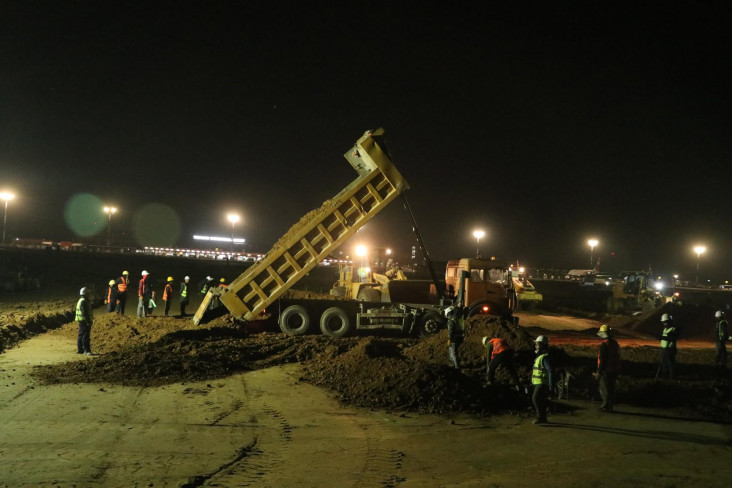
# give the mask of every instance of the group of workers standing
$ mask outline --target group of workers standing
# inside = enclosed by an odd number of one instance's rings
[[[613,412],[617,378],[620,372],[620,347],[611,328],[603,324],[596,334],[601,340],[598,350],[596,367],[593,377],[598,383],[598,389],[602,401],[600,411]],[[552,394],[553,384],[548,348],[549,342],[546,336],[540,335],[535,340],[535,357],[532,367],[531,383],[533,388],[532,401],[536,414],[535,424],[547,424],[547,415],[548,401]],[[506,368],[516,389],[519,390],[519,378],[513,363],[515,352],[505,340],[499,337],[483,337],[482,343],[485,348],[486,360],[486,377],[488,386],[494,383],[496,370],[501,366]],[[670,314],[664,313],[661,318],[660,361],[656,379],[661,375],[666,378],[673,380],[678,337],[678,331]],[[450,365],[459,370],[458,349],[464,339],[466,308],[449,306],[444,312],[447,321]],[[726,370],[727,356],[726,343],[732,339],[729,333],[729,326],[724,312],[718,309],[715,313],[716,365],[721,370]]]
[[[107,313],[115,312],[124,316],[130,285],[129,271],[124,271],[119,278],[109,281],[104,300]],[[141,318],[152,315],[154,310],[158,306],[156,302],[156,294],[152,280],[148,271],[142,270],[138,285],[138,293],[137,316]],[[189,276],[185,276],[178,287],[177,293],[180,307],[180,318],[187,315],[186,309],[190,302],[191,295],[195,292],[191,284]],[[175,281],[172,276],[168,276],[162,291],[164,316],[169,316],[173,300],[176,294],[174,287]],[[209,276],[199,284],[200,293],[205,294],[213,284],[213,279]],[[226,279],[221,277],[219,286],[226,286]]]

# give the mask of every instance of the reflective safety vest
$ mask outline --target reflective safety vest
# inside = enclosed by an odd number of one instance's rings
[[[717,338],[719,342],[726,342],[728,335],[727,330],[728,332],[728,322],[724,319],[720,319],[717,323]]]
[[[118,292],[123,293],[127,291],[127,288],[129,283],[129,279],[125,278],[124,274],[117,283],[118,291]]]
[[[503,339],[499,338],[494,338],[488,341],[488,342],[492,344],[493,346],[491,354],[491,359],[492,359],[499,354],[510,348]]]
[[[619,371],[620,363],[620,350],[617,341],[613,340],[606,339],[601,342],[607,345],[607,354],[605,360],[604,370],[610,372],[615,372]],[[598,351],[598,358],[597,365],[599,370],[600,364],[600,351]]]
[[[668,340],[668,335],[676,331],[676,326],[671,326],[663,329],[662,338],[660,344],[662,348],[675,348],[675,340]]]
[[[549,353],[544,353],[539,355],[535,360],[533,368],[532,377],[532,385],[543,385],[548,383],[548,372],[544,367],[542,363],[544,359]]]
[[[187,297],[188,287],[188,283],[184,282],[183,282],[181,287],[181,291],[180,295],[182,298],[186,298]]]
[[[86,309],[88,304],[85,297],[81,297],[78,301],[76,306],[75,317],[75,321],[79,322],[84,321],[91,321],[92,310],[89,307],[88,311],[88,315]]]
[[[172,298],[173,289],[170,283],[167,283],[164,288],[163,300],[166,301],[170,298]]]

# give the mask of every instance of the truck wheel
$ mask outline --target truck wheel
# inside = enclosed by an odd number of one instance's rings
[[[307,310],[303,307],[299,305],[293,305],[288,307],[281,313],[279,322],[280,328],[283,332],[289,335],[303,335],[309,330],[310,324],[310,318]]]
[[[340,337],[346,336],[351,331],[351,322],[346,312],[341,307],[331,307],[323,313],[320,319],[320,328],[323,334],[327,336]]]
[[[420,319],[419,326],[419,332],[421,337],[428,337],[437,333],[445,327],[445,319],[438,313],[434,311],[429,311]]]
[[[358,301],[375,302],[381,302],[381,295],[380,291],[373,288],[367,287],[369,288],[363,288],[358,292],[357,299]]]

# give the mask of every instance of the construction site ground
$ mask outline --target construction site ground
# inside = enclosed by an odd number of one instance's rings
[[[0,420],[0,487],[187,487],[212,486],[295,487],[358,487],[727,486],[732,472],[732,402],[729,372],[716,372],[710,327],[712,310],[698,308],[659,309],[640,317],[588,317],[542,312],[519,312],[519,327],[494,318],[472,317],[461,352],[462,370],[448,368],[446,333],[423,339],[371,333],[344,338],[284,336],[268,323],[242,327],[225,315],[196,328],[188,318],[152,316],[141,320],[134,316],[135,299],[124,317],[95,310],[91,357],[76,354],[76,328],[71,311],[76,297],[29,294],[0,296]],[[534,336],[549,335],[555,380],[568,379],[561,398],[554,398],[548,425],[534,426],[528,391]],[[623,360],[615,414],[601,413],[593,373],[599,339],[594,334],[603,322],[614,328],[621,344]],[[512,342],[522,383],[520,392],[510,387],[507,372],[498,370],[498,385],[486,385],[482,336],[496,334]],[[657,379],[659,317],[669,310],[683,323],[676,380]]]

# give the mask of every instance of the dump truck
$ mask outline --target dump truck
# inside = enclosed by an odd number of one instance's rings
[[[392,162],[383,139],[383,129],[366,132],[344,156],[358,174],[357,178],[319,208],[308,213],[283,236],[261,260],[253,264],[227,286],[209,290],[192,320],[198,326],[213,304],[222,304],[235,319],[246,322],[260,320],[264,312],[276,319],[281,330],[290,335],[301,335],[310,331],[314,322],[318,323],[323,334],[330,336],[343,336],[355,329],[398,329],[406,333],[425,335],[434,334],[446,325],[441,309],[460,300],[461,294],[446,295],[443,282],[438,279],[404,193],[410,187]],[[391,280],[384,284],[384,292],[357,300],[344,296],[333,299],[289,298],[284,294],[400,194],[412,220],[415,234],[432,277],[431,282],[417,286],[399,287],[406,280]],[[507,311],[515,306],[515,295],[512,303],[506,306]]]

